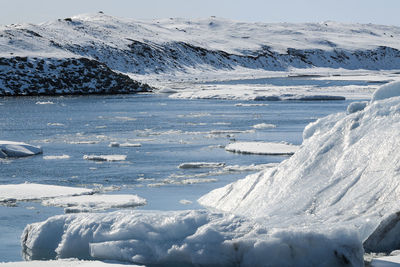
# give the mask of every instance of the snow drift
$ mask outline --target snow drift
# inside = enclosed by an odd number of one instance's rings
[[[400,88],[396,83],[381,88],[376,94],[390,97],[372,101],[362,109],[349,114],[341,113],[328,116],[308,125],[303,133],[304,141],[300,148],[294,155],[277,166],[263,171],[211,192],[198,200],[202,204],[228,213],[220,213],[207,211],[153,212],[140,211],[54,216],[43,222],[28,225],[22,236],[23,253],[27,259],[42,259],[75,257],[85,259],[105,259],[120,260],[143,264],[178,265],[252,266],[363,266],[363,241],[366,250],[374,252],[395,250],[400,247],[397,237],[400,228],[398,203],[400,196],[400,131],[400,97],[393,93],[394,88]]]

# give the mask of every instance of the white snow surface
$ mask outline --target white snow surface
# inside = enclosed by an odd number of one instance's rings
[[[384,85],[374,92],[373,96],[372,94],[371,102],[384,99],[389,98],[400,95],[400,81],[396,81],[398,82],[394,82]]]
[[[30,156],[38,154],[40,154],[43,152],[41,148],[36,146],[34,146],[21,142],[16,142],[10,141],[0,140],[0,159],[2,158],[15,157],[23,157]]]
[[[328,228],[332,225],[346,225],[356,227],[362,239],[366,240],[385,218],[399,211],[398,204],[400,193],[400,156],[397,152],[400,148],[400,96],[370,103],[364,110],[349,114],[341,113],[328,116],[308,125],[303,134],[304,141],[300,148],[293,156],[276,167],[259,173],[250,175],[243,179],[213,191],[202,197],[199,201],[203,205],[244,216],[266,220],[268,224],[285,226],[323,224]],[[388,229],[375,239],[385,240],[385,250],[390,248],[394,241],[385,239]],[[379,249],[379,244],[370,241],[369,250]]]
[[[286,143],[261,142],[236,142],[234,143],[228,144],[225,148],[226,151],[237,153],[248,154],[271,155],[292,155],[298,150],[299,146],[294,145]]]
[[[114,208],[130,208],[139,206],[146,205],[146,200],[136,195],[110,194],[95,194],[93,195],[70,196],[66,197],[59,197],[42,201],[42,204],[46,206],[54,206],[67,208],[66,211],[69,212],[90,211],[94,211],[103,210]]]
[[[141,264],[153,264],[175,266],[297,266],[340,266],[347,262],[353,266],[363,266],[363,250],[357,233],[341,228],[325,230],[317,229],[308,230],[303,228],[294,229],[267,228],[261,223],[232,215],[215,213],[199,210],[196,211],[165,212],[147,211],[121,211],[101,214],[79,214],[56,216],[42,222],[28,225],[22,235],[24,258],[29,259],[46,258],[50,257],[65,258],[71,257],[125,261]]]
[[[63,196],[74,196],[79,195],[92,194],[93,190],[89,189],[73,187],[60,186],[29,183],[22,184],[16,184],[0,185],[0,202],[9,202],[22,201],[37,200],[41,199],[58,197]]]
[[[398,256],[391,256],[376,258],[372,259],[370,266],[373,267],[396,267],[400,266],[400,255],[396,255]]]
[[[106,263],[99,261],[88,261],[72,259],[60,259],[62,260],[39,261],[35,261],[13,262],[0,262],[0,267],[56,267],[54,266],[61,267],[124,267],[128,266],[124,264],[110,263]],[[139,267],[142,265],[128,265],[134,267]]]

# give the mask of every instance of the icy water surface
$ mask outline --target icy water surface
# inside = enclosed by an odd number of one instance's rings
[[[37,98],[33,97],[7,98],[0,99],[0,140],[22,141],[43,147],[43,155],[26,158],[0,161],[0,184],[13,184],[27,182],[103,189],[110,194],[132,193],[147,199],[148,204],[140,209],[172,210],[200,208],[196,201],[200,196],[216,188],[243,177],[251,172],[238,171],[239,168],[191,169],[178,169],[179,164],[187,162],[215,162],[224,163],[228,166],[236,165],[245,166],[279,162],[287,158],[278,156],[244,155],[226,152],[223,147],[233,141],[284,141],[294,144],[300,144],[302,140],[302,131],[308,123],[320,117],[345,110],[349,101],[317,102],[258,102],[206,100],[175,100],[165,96],[141,94],[137,95],[63,97]],[[20,236],[26,224],[44,220],[50,216],[64,213],[62,208],[42,207],[40,203],[24,202],[15,207],[0,206],[0,261],[10,261],[21,260]],[[96,162],[83,159],[84,155],[126,155],[126,160],[111,162]],[[111,142],[137,144],[141,147],[110,147]],[[276,125],[276,128],[253,128],[254,125],[263,123]]]

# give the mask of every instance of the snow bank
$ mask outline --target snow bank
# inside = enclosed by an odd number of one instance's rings
[[[226,146],[225,150],[230,152],[246,154],[272,155],[292,155],[298,150],[298,146],[286,143],[261,142],[235,142],[237,143],[232,143]]]
[[[352,225],[357,227],[362,239],[366,240],[375,230],[384,217],[399,211],[398,204],[400,192],[400,129],[400,96],[370,103],[364,110],[349,114],[341,113],[328,116],[308,125],[303,134],[303,144],[293,156],[276,167],[257,174],[250,175],[243,179],[211,192],[198,200],[203,205],[251,217],[267,217],[269,224],[291,225],[321,223],[327,225]],[[369,251],[380,251],[379,246],[370,244]],[[380,241],[390,233],[382,231],[379,237]]]
[[[188,163],[183,163],[178,166],[178,168],[185,169],[202,168],[220,168],[225,166],[226,165],[225,163],[215,162],[190,162]]]
[[[28,183],[22,184],[16,184],[0,185],[0,202],[8,202],[23,201],[36,200],[64,196],[71,196],[88,194],[92,194],[93,190],[82,188],[70,187],[51,185],[38,184]]]
[[[85,155],[84,154],[83,159],[87,160],[98,161],[125,161],[127,157],[126,155]]]
[[[124,264],[110,263],[106,263],[99,261],[88,261],[72,259],[65,259],[61,260],[41,261],[32,261],[26,262],[28,261],[20,262],[14,262],[0,263],[0,267],[55,267],[53,266],[62,267],[126,267],[126,265]],[[137,267],[141,267],[138,265],[130,265],[128,266]]]
[[[23,252],[26,259],[75,257],[90,259],[101,259],[125,261],[140,264],[157,264],[175,266],[179,265],[192,266],[206,265],[219,266],[265,266],[267,262],[269,266],[339,266],[347,264],[354,266],[363,266],[363,249],[356,233],[345,229],[332,229],[328,231],[297,229],[268,229],[258,222],[231,215],[227,215],[202,211],[161,212],[131,211],[120,211],[111,213],[99,214],[79,214],[56,216],[42,222],[29,225],[25,228],[22,238]]]
[[[372,96],[371,101],[372,102],[379,100],[385,99],[397,96],[400,96],[400,81],[396,81],[398,82],[393,82],[382,86],[377,90],[376,90]]]
[[[111,195],[99,194],[93,195],[72,196],[64,197],[59,197],[42,201],[42,204],[46,206],[51,206],[64,207],[67,213],[75,212],[79,212],[96,211],[109,209],[114,208],[129,208],[146,205],[146,200],[136,195],[127,195],[115,194]]]
[[[40,154],[44,151],[39,147],[33,146],[25,143],[19,142],[6,141],[0,140],[0,158],[15,157],[22,157],[31,156],[33,155]]]

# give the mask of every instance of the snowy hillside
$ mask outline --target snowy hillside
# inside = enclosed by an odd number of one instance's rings
[[[137,78],[147,74],[187,73],[193,70],[211,72],[217,70],[234,70],[238,68],[283,71],[292,68],[309,68],[313,67],[381,70],[400,69],[400,28],[392,26],[330,23],[288,24],[244,23],[217,18],[199,19],[195,20],[171,19],[148,21],[140,21],[116,18],[99,13],[91,15],[81,15],[40,24],[12,25],[0,27],[0,58],[7,61],[18,60],[18,76],[29,73],[31,69],[16,57],[28,58],[27,62],[45,60],[50,61],[64,60],[68,62],[77,58],[86,58],[94,64],[84,66],[90,72],[101,65],[115,71],[125,73]],[[3,86],[9,91],[16,90],[4,82],[15,74],[7,70],[8,65],[1,64],[0,68]],[[59,77],[59,70],[54,69],[53,76]],[[24,83],[17,83],[19,87],[24,87]],[[101,85],[101,80],[92,81]],[[33,84],[42,85],[34,80]],[[15,93],[24,94],[23,90]],[[124,85],[119,83],[115,81],[120,86]]]

